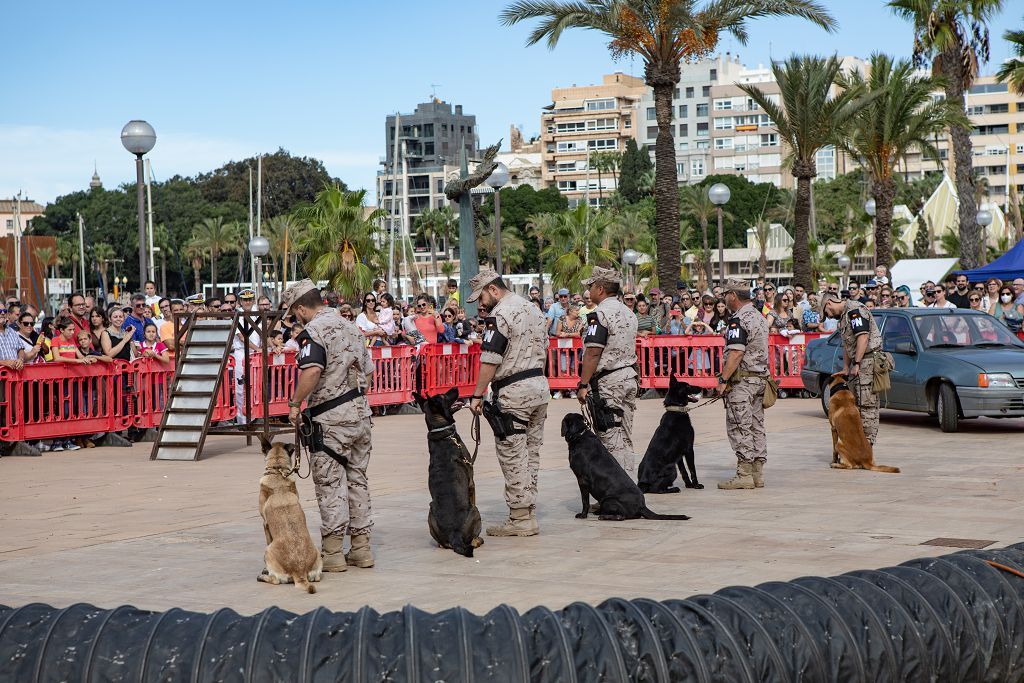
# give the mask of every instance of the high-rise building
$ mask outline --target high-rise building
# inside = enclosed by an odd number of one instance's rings
[[[673,94],[672,110],[673,114],[672,126],[676,153],[677,176],[680,184],[690,184],[699,182],[711,172],[711,97],[712,87],[720,83],[731,83],[744,68],[737,56],[728,54],[691,63],[680,63],[681,79]],[[647,88],[639,104],[641,124],[638,128],[638,143],[647,146],[654,160],[654,148],[658,133],[653,89]]]
[[[567,196],[570,208],[587,199],[591,205],[598,206],[602,197],[607,198],[615,189],[615,174],[604,174],[600,177],[590,161],[592,154],[605,151],[623,152],[628,138],[635,138],[638,126],[638,104],[647,89],[643,79],[619,73],[604,75],[601,85],[576,86],[552,89],[552,102],[541,116],[542,179],[545,186],[554,186]]]

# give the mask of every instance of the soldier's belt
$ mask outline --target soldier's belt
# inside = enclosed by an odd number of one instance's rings
[[[616,372],[626,369],[635,367],[632,364],[627,366],[621,366],[616,368],[603,370],[593,375],[590,381],[590,386],[596,389],[598,381],[603,378]]]
[[[356,388],[322,403],[309,407],[306,411],[310,418],[314,418],[334,408],[349,402],[363,395],[364,391],[360,388]]]
[[[544,368],[534,368],[517,372],[499,380],[492,381],[491,384],[492,389],[496,394],[506,387],[517,382],[536,377],[545,377]]]
[[[738,370],[732,375],[731,379],[755,378],[768,379],[769,375],[767,371],[761,372],[757,372],[742,370]]]

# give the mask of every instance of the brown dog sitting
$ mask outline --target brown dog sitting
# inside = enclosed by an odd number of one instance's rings
[[[873,464],[873,447],[865,435],[859,411],[852,391],[848,384],[848,376],[836,374],[830,384],[831,396],[829,402],[829,414],[833,443],[833,460],[830,467],[840,469],[862,469],[880,472],[899,473],[900,468]]]
[[[298,498],[296,484],[292,474],[291,456],[295,447],[291,444],[274,444],[264,443],[265,471],[260,480],[259,509],[263,520],[267,546],[265,553],[265,569],[258,577],[258,581],[277,584],[294,582],[298,587],[314,594],[317,590],[311,583],[320,581],[322,570],[322,558],[312,541],[306,525],[306,519]]]

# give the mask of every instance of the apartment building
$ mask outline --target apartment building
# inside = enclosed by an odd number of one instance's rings
[[[1012,92],[1005,83],[998,83],[993,75],[978,78],[965,97],[966,112],[972,123],[973,169],[987,181],[984,200],[1005,208],[1010,198],[1010,187],[1015,187],[1019,198],[1024,197],[1024,97]],[[920,153],[909,155],[905,162],[898,167],[898,172],[910,178],[918,178],[929,172],[946,169],[952,176],[956,170],[951,148],[951,138],[947,135],[934,140],[939,151],[939,160],[923,159]],[[935,97],[943,97],[940,92]]]
[[[681,80],[673,95],[673,131],[676,153],[677,175],[680,185],[698,183],[711,172],[711,123],[712,87],[720,83],[731,83],[745,69],[738,57],[728,53],[694,63],[681,63]],[[658,134],[653,89],[647,89],[639,104],[641,123],[637,132],[638,144],[646,145],[654,160],[654,147]]]
[[[545,187],[555,186],[567,197],[570,208],[585,200],[595,207],[616,188],[614,176],[604,173],[600,179],[590,163],[591,154],[604,151],[623,152],[627,139],[636,138],[638,124],[638,104],[648,89],[642,79],[619,73],[604,75],[601,84],[552,89],[552,102],[541,116],[542,181]]]
[[[30,228],[33,219],[42,215],[45,211],[45,207],[31,200],[14,198],[10,199],[0,199],[0,237],[14,236],[16,232],[16,226],[20,219],[20,227],[22,234]]]

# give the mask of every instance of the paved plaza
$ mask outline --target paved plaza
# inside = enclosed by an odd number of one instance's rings
[[[262,455],[237,437],[211,437],[200,462],[150,462],[148,443],[129,449],[103,448],[0,460],[5,493],[0,501],[0,604],[89,602],[104,607],[128,604],[151,609],[183,608],[204,611],[227,607],[248,615],[273,605],[300,613],[322,605],[334,610],[353,610],[367,604],[382,612],[410,604],[433,611],[460,604],[478,613],[505,602],[524,610],[540,603],[555,608],[577,600],[596,603],[610,596],[681,598],[735,584],[748,584],[895,564],[919,556],[944,554],[953,550],[920,544],[936,537],[985,539],[999,546],[1024,540],[1020,520],[1024,515],[1024,420],[963,421],[961,433],[945,435],[926,417],[884,411],[877,462],[902,467],[901,475],[830,470],[830,434],[816,400],[786,399],[768,411],[769,457],[764,491],[721,492],[713,485],[735,467],[725,436],[721,403],[695,411],[698,472],[707,489],[647,498],[649,506],[658,512],[690,514],[690,522],[574,520],[580,498],[559,433],[560,418],[578,405],[573,400],[552,401],[543,450],[539,505],[540,537],[488,539],[472,560],[436,548],[427,531],[427,447],[422,416],[391,416],[375,419],[370,477],[376,523],[373,538],[377,567],[325,575],[316,595],[305,595],[292,586],[270,586],[254,580],[262,567],[264,540],[256,505]],[[478,502],[486,525],[503,517],[502,482],[487,426],[476,469]],[[663,411],[659,401],[641,401],[634,431],[641,454]],[[313,538],[318,541],[318,515],[310,479],[298,484]],[[468,440],[470,414],[459,414],[460,433]]]

